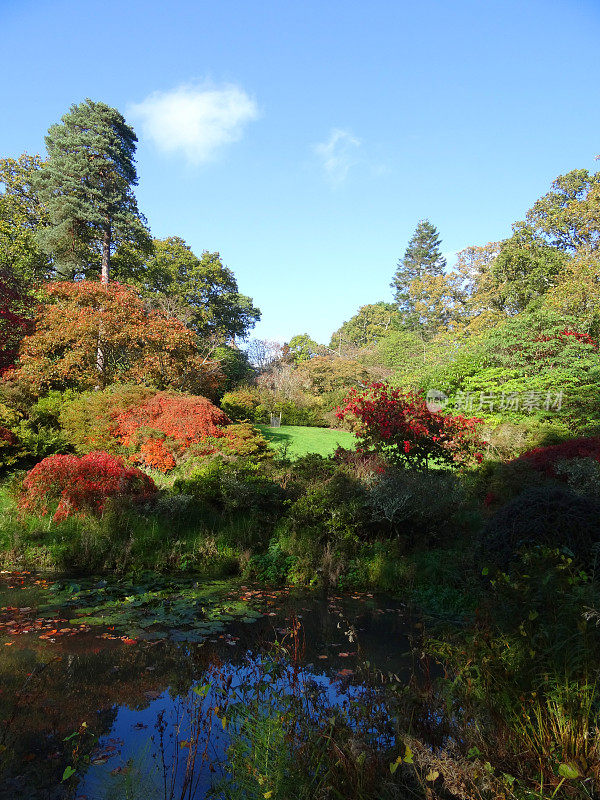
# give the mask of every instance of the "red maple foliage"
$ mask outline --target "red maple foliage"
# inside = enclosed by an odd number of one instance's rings
[[[126,409],[115,419],[114,435],[138,462],[162,472],[169,472],[191,446],[204,443],[210,452],[214,452],[215,446],[210,441],[226,436],[226,427],[232,423],[227,415],[204,397],[160,392],[140,404]]]
[[[30,314],[31,308],[31,302],[14,277],[6,268],[0,268],[0,376],[13,365],[17,356],[19,345],[23,336],[31,330],[32,322]]]
[[[526,463],[533,468],[550,476],[556,476],[555,467],[559,461],[581,458],[590,458],[600,462],[600,436],[582,437],[569,440],[556,445],[537,447],[520,455],[516,461]]]
[[[570,329],[565,329],[555,336],[544,335],[540,335],[535,338],[535,341],[541,341],[548,342],[556,339],[564,342],[567,337],[571,337],[584,344],[588,344],[597,350],[598,342],[587,333],[575,331]]]
[[[361,447],[379,452],[391,462],[418,469],[427,469],[431,462],[438,462],[448,466],[467,465],[481,462],[484,444],[477,434],[479,419],[445,415],[428,409],[425,399],[421,393],[405,392],[386,383],[378,382],[361,391],[353,388],[345,401],[345,405],[337,410],[336,415],[339,419],[352,418],[358,423],[356,431]]]
[[[29,471],[23,481],[19,508],[34,513],[47,514],[50,505],[57,504],[53,519],[59,522],[71,515],[85,513],[102,514],[108,498],[125,497],[141,499],[156,492],[156,487],[152,479],[137,468],[126,464],[122,459],[104,452],[95,452],[79,457],[72,455],[55,455],[45,458]]]

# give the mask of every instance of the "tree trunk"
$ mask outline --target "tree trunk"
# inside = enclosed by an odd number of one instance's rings
[[[108,285],[110,277],[110,259],[111,237],[111,229],[110,218],[107,218],[103,236],[102,251],[101,278],[101,284]],[[96,366],[99,382],[97,389],[103,388],[104,384],[105,359],[101,344],[102,330],[101,325],[98,334],[98,340],[96,360]]]
[[[102,251],[101,283],[106,285],[109,283],[110,273],[110,259],[111,237],[111,223],[110,218],[107,218],[103,236]]]

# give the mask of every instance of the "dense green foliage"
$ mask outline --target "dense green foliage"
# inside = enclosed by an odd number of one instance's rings
[[[422,636],[415,648],[427,681],[399,688],[396,675],[384,679],[397,688],[385,699],[384,730],[349,705],[346,720],[302,715],[300,697],[280,699],[286,709],[253,702],[232,708],[231,770],[221,784],[230,797],[313,796],[349,798],[398,797],[397,772],[414,797],[522,800],[595,797],[600,777],[597,676],[600,603],[597,563],[600,534],[600,352],[600,175],[577,169],[559,177],[503,241],[464,249],[448,270],[437,229],[421,220],[394,275],[395,301],[366,304],[334,333],[328,348],[302,333],[284,345],[255,339],[245,352],[237,348],[261,315],[216,251],[196,256],[177,235],[152,241],[135,199],[135,134],[116,109],[89,100],[73,108],[47,136],[48,160],[28,156],[0,161],[0,471],[0,567],[86,573],[160,571],[217,577],[234,574],[265,583],[393,593],[424,617]],[[264,758],[266,775],[257,780],[255,758]],[[428,670],[433,663],[444,666],[436,681]],[[281,414],[283,427],[270,428],[271,416]],[[108,283],[110,262],[120,283]]]
[[[137,247],[148,249],[150,245],[149,234],[132,190],[137,183],[134,157],[137,138],[133,130],[117,110],[105,104],[88,100],[72,107],[62,118],[61,123],[51,126],[45,139],[49,158],[36,174],[34,184],[41,203],[46,206],[50,225],[38,229],[37,238],[41,249],[53,257],[56,268],[66,279],[83,273],[87,278],[101,260],[102,280],[109,281],[111,252],[121,242],[134,242]],[[89,249],[96,257],[91,264],[81,263]]]

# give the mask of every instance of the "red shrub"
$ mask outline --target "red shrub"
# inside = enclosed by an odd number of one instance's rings
[[[157,491],[153,480],[136,468],[126,465],[122,459],[104,452],[94,452],[80,458],[73,455],[55,455],[45,458],[29,471],[23,482],[20,507],[24,510],[47,515],[49,505],[58,503],[53,519],[59,521],[71,515],[84,512],[102,514],[107,498],[122,497],[142,498]]]
[[[31,312],[32,302],[23,289],[16,278],[7,267],[0,267],[0,376],[14,364],[21,340],[32,328]]]
[[[555,464],[560,461],[578,458],[592,458],[600,463],[600,436],[593,437],[583,437],[566,441],[556,445],[535,448],[519,456],[516,462],[525,462],[533,468],[550,476],[555,476]]]
[[[215,446],[206,441],[211,438],[217,439],[226,435],[226,428],[231,422],[227,415],[205,398],[200,396],[178,395],[165,392],[159,392],[139,405],[126,409],[115,420],[114,434],[124,447],[128,449],[139,462],[163,472],[169,472],[192,445],[207,442],[210,451],[214,452]]]
[[[17,443],[17,439],[13,432],[9,429],[5,427],[0,426],[0,444],[14,445]]]
[[[450,416],[429,410],[423,395],[403,391],[386,383],[375,383],[360,392],[353,388],[344,407],[337,410],[336,415],[340,420],[350,415],[358,421],[357,435],[362,445],[381,454],[391,461],[418,469],[427,469],[430,461],[438,461],[450,466],[481,462],[484,444],[477,435],[477,426],[481,420],[455,416]]]

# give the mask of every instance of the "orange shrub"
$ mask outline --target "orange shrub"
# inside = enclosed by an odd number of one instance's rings
[[[180,395],[167,392],[160,392],[143,402],[120,413],[115,420],[114,435],[139,463],[166,473],[173,468],[192,445],[206,443],[209,453],[217,449],[210,439],[218,439],[226,435],[226,428],[231,422],[227,415],[205,398],[200,396]]]

